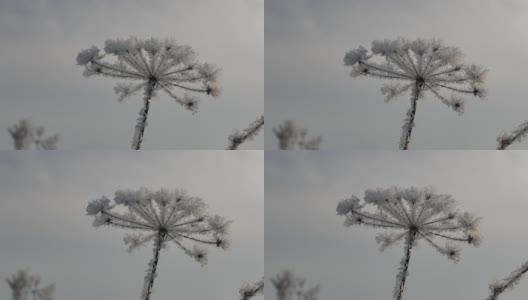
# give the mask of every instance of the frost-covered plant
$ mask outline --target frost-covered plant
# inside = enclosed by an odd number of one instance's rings
[[[253,140],[255,136],[259,133],[264,124],[264,116],[262,116],[250,124],[247,128],[242,131],[235,129],[233,133],[229,135],[228,139],[230,143],[226,150],[236,150],[244,142],[249,140]]]
[[[306,290],[304,288],[306,282],[306,278],[300,278],[296,277],[292,270],[285,270],[279,274],[273,279],[271,281],[277,292],[277,296],[278,300],[293,300],[294,295],[300,300],[319,300],[319,293],[320,289],[319,285],[313,287]]]
[[[404,239],[404,256],[401,261],[399,271],[396,277],[396,283],[393,295],[394,299],[402,299],[410,261],[412,248],[421,240],[427,243],[440,253],[456,263],[460,258],[461,249],[456,243],[466,243],[476,246],[480,245],[480,237],[478,233],[478,224],[480,219],[472,214],[456,210],[456,201],[449,195],[436,193],[431,187],[421,188],[412,187],[403,189],[394,187],[385,188],[367,189],[362,202],[358,197],[353,196],[339,202],[337,206],[337,214],[345,217],[344,226],[359,225],[369,227],[383,229],[384,233],[380,233],[375,237],[382,251]],[[435,239],[442,239],[447,241],[444,247],[438,244]]]
[[[29,119],[24,119],[7,129],[13,139],[14,148],[17,150],[27,150],[31,149],[31,146],[34,145],[36,150],[55,150],[59,139],[59,135],[57,134],[44,138],[45,128],[42,126],[37,126]]]
[[[306,140],[306,136],[309,131],[305,128],[301,128],[297,127],[293,120],[287,120],[277,128],[273,128],[273,132],[278,140],[278,145],[280,150],[293,150],[298,146],[300,150],[319,150],[322,139],[320,135],[316,137],[307,141]]]
[[[185,191],[179,190],[170,191],[163,189],[155,191],[144,188],[137,190],[119,190],[115,192],[114,204],[105,196],[90,202],[86,208],[87,214],[94,217],[93,225],[97,227],[105,225],[142,232],[145,234],[126,234],[124,240],[129,252],[153,240],[153,257],[148,266],[147,273],[144,279],[144,286],[141,296],[142,300],[150,299],[154,282],[161,249],[165,248],[171,241],[187,255],[199,262],[203,267],[207,262],[207,249],[202,246],[214,246],[226,250],[230,244],[228,236],[230,222],[221,216],[207,214],[206,205],[201,198],[189,196]],[[118,212],[113,209],[118,205],[126,208],[127,212]],[[192,243],[193,247],[189,247],[186,243]]]
[[[8,284],[12,291],[12,296],[13,300],[52,300],[55,298],[53,296],[55,288],[55,284],[51,284],[43,287],[39,287],[40,281],[40,276],[30,274],[28,270],[20,270],[14,274],[10,277],[6,279],[7,284]]]
[[[242,286],[239,291],[240,297],[241,300],[248,300],[259,294],[263,294],[264,288],[264,283],[263,279],[259,281],[251,284],[247,283]]]
[[[525,122],[519,125],[516,129],[509,133],[504,132],[500,134],[497,138],[498,146],[497,145],[497,150],[504,150],[509,147],[512,143],[516,142],[520,142],[522,139],[528,135],[528,121],[525,121]]]
[[[484,82],[487,71],[480,66],[474,65],[467,65],[462,62],[462,53],[458,48],[444,45],[441,41],[434,39],[430,40],[420,39],[411,41],[401,38],[393,40],[376,40],[372,42],[371,54],[362,46],[347,53],[344,58],[344,65],[352,67],[351,77],[365,76],[402,82],[399,84],[390,84],[382,86],[381,91],[386,97],[387,102],[409,91],[411,95],[411,107],[408,111],[402,130],[402,134],[400,142],[400,149],[404,150],[408,149],[415,118],[418,101],[424,98],[425,92],[429,91],[443,103],[459,114],[463,114],[465,100],[460,96],[465,94],[485,98],[487,91]],[[448,97],[442,95],[441,90],[452,94]],[[373,57],[379,57],[383,59],[376,63]]]
[[[98,75],[129,81],[127,82],[119,82],[114,89],[119,96],[120,101],[143,90],[143,107],[140,111],[132,143],[132,149],[140,150],[147,121],[151,99],[156,96],[158,91],[163,91],[181,105],[194,114],[198,109],[198,99],[194,94],[201,93],[216,97],[220,95],[220,89],[217,83],[218,75],[220,70],[211,64],[198,62],[194,50],[189,46],[177,44],[173,39],[160,39],[152,38],[144,40],[132,37],[127,39],[106,40],[104,49],[104,53],[117,57],[114,62],[104,60],[106,54],[101,54],[100,49],[94,46],[79,53],[76,60],[77,64],[85,67],[84,76]],[[177,95],[174,90],[184,90],[184,95]]]
[[[507,289],[512,289],[520,280],[522,276],[528,272],[528,260],[520,267],[509,274],[506,278],[501,281],[497,281],[489,286],[490,292],[489,297],[485,300],[494,300],[498,299],[498,296]]]

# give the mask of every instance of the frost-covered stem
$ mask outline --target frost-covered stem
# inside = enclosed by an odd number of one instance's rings
[[[246,129],[244,133],[240,135],[233,138],[230,144],[226,150],[237,150],[239,146],[247,140],[250,139],[257,134],[264,124],[264,118],[263,116],[256,121],[257,122],[252,123],[248,129]]]
[[[528,272],[528,262],[526,262],[521,268],[513,272],[507,278],[503,280],[502,284],[495,286],[494,285],[491,289],[491,295],[485,300],[494,300],[498,299],[498,296],[507,289],[510,288],[517,283],[524,274]]]
[[[400,150],[408,150],[408,148],[410,141],[413,127],[415,127],[414,120],[416,113],[417,106],[417,102],[419,98],[421,89],[421,85],[418,81],[415,83],[415,87],[413,91],[413,95],[411,101],[411,107],[408,111],[404,126],[402,128],[402,135],[400,143]]]
[[[165,239],[166,233],[162,231],[159,231],[158,234],[154,251],[154,257],[151,262],[149,273],[145,278],[145,288],[143,294],[143,300],[149,300],[151,295],[154,282],[156,274],[157,266],[159,261],[159,257],[163,241]]]
[[[253,288],[244,292],[243,292],[241,300],[248,300],[253,297],[259,293],[263,293],[262,292],[264,288],[264,282],[262,281],[258,283]]]
[[[513,135],[507,139],[502,139],[497,149],[498,150],[504,150],[510,146],[513,143],[518,140],[519,140],[528,133],[528,121],[520,126],[519,127],[516,131],[514,135]]]
[[[417,230],[411,230],[409,231],[409,235],[408,244],[406,245],[405,254],[405,258],[403,262],[402,269],[399,275],[397,275],[402,277],[399,281],[399,285],[397,288],[397,292],[395,295],[397,300],[401,300],[403,296],[406,279],[410,260],[412,247],[417,234]]]
[[[144,106],[140,112],[140,116],[136,125],[134,137],[133,142],[133,149],[140,150],[143,139],[145,129],[147,125],[147,119],[150,106],[150,102],[152,97],[152,94],[156,84],[156,81],[150,80],[146,88],[144,100]]]

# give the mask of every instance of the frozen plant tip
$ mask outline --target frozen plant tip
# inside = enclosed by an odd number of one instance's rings
[[[277,292],[277,296],[278,300],[293,300],[295,295],[299,300],[318,300],[319,298],[320,287],[318,285],[314,287],[310,288],[306,290],[304,288],[306,282],[306,278],[297,278],[294,273],[290,270],[285,270],[279,274],[273,279],[271,281]]]
[[[237,150],[239,146],[243,143],[248,140],[253,140],[255,136],[257,136],[264,124],[264,116],[262,116],[250,124],[249,127],[245,129],[241,132],[239,130],[235,130],[228,138],[230,143],[226,150]]]
[[[461,115],[465,108],[465,101],[460,95],[470,95],[483,98],[488,94],[485,84],[486,70],[480,66],[474,65],[467,65],[462,62],[462,53],[458,48],[444,45],[441,41],[434,39],[430,40],[420,39],[411,41],[401,38],[393,40],[373,40],[370,54],[364,47],[360,47],[347,53],[344,58],[344,64],[352,68],[350,75],[354,77],[365,76],[399,82],[382,86],[381,91],[387,102],[407,92],[411,93],[411,105],[404,123],[400,143],[400,150],[407,150],[411,139],[412,130],[415,125],[414,121],[419,100],[424,98],[424,94],[428,91],[443,103]],[[450,93],[449,97],[442,94],[442,92]],[[380,58],[379,62],[374,61],[376,56]]]
[[[508,148],[511,144],[515,142],[519,142],[525,137],[528,135],[528,120],[517,127],[516,129],[509,133],[504,132],[497,137],[498,147],[497,145],[497,150],[504,150]]]
[[[23,119],[8,129],[8,131],[11,136],[13,140],[14,148],[17,150],[29,150],[34,145],[36,150],[55,150],[59,139],[59,135],[57,134],[44,138],[45,128],[42,126],[37,126],[29,119]]]
[[[40,282],[40,278],[38,275],[34,275],[30,274],[27,270],[20,270],[15,274],[11,275],[11,277],[7,278],[6,281],[12,291],[12,300],[29,300],[31,294],[33,300],[52,300],[55,298],[53,296],[55,287],[53,283],[44,287],[39,287]]]
[[[306,136],[309,131],[305,128],[301,128],[297,127],[293,120],[287,120],[277,128],[273,128],[273,132],[278,140],[278,145],[280,150],[294,150],[298,146],[300,150],[319,150],[322,139],[321,136],[316,137],[310,140],[306,141]]]
[[[141,148],[151,100],[160,91],[164,92],[182,106],[194,114],[198,111],[198,99],[195,94],[206,94],[213,97],[219,96],[220,89],[217,83],[218,75],[220,70],[211,64],[198,62],[194,50],[189,46],[177,44],[173,39],[160,39],[152,38],[144,40],[133,37],[126,39],[106,40],[103,54],[100,49],[94,46],[79,53],[76,60],[77,64],[85,67],[84,76],[91,76],[96,75],[124,80],[116,85],[114,89],[119,96],[120,101],[143,90],[143,107],[140,111],[132,143],[132,148],[137,150]],[[116,60],[112,62],[105,59],[105,55],[115,56]],[[183,95],[177,95],[176,90],[183,91]]]
[[[460,249],[457,244],[464,243],[476,246],[480,245],[480,237],[478,233],[478,226],[480,219],[469,213],[456,211],[456,201],[449,195],[436,193],[432,188],[401,188],[391,187],[386,189],[380,188],[366,190],[363,200],[353,196],[339,202],[337,206],[337,214],[345,217],[344,225],[348,227],[354,225],[377,228],[385,231],[376,235],[376,240],[380,245],[380,250],[382,251],[404,239],[404,256],[401,261],[392,298],[400,300],[403,296],[412,250],[421,239],[440,253],[456,263],[460,258]],[[437,243],[437,238],[448,242],[443,246]]]
[[[147,273],[144,280],[144,286],[141,296],[142,300],[150,299],[155,278],[161,250],[171,242],[184,253],[198,262],[203,266],[207,263],[207,249],[202,246],[214,246],[225,250],[231,245],[228,237],[230,221],[218,215],[209,215],[206,210],[206,205],[201,198],[189,196],[186,192],[179,190],[170,191],[163,189],[155,191],[144,188],[137,190],[119,190],[115,192],[113,204],[108,198],[104,196],[89,203],[86,209],[87,214],[94,217],[93,225],[97,227],[105,225],[142,232],[140,233],[128,234],[123,238],[129,252],[149,242],[153,241],[153,257],[148,266]],[[116,205],[127,209],[123,212],[115,211]]]
[[[263,294],[264,286],[264,282],[265,281],[261,280],[257,282],[252,284],[246,284],[241,287],[239,291],[240,297],[241,300],[248,300],[252,298],[258,294]]]
[[[503,292],[508,289],[512,289],[520,280],[522,276],[528,272],[528,260],[522,266],[510,273],[510,275],[501,281],[497,281],[489,286],[490,293],[489,297],[485,300],[494,300],[498,299],[499,295]]]

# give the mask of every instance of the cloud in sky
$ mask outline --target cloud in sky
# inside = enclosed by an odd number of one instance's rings
[[[343,226],[343,218],[336,215],[336,206],[339,201],[354,194],[362,198],[365,189],[395,185],[401,187],[433,185],[441,193],[451,194],[458,201],[461,210],[473,212],[482,217],[481,231],[484,243],[478,248],[464,246],[459,264],[453,263],[424,243],[416,248],[411,259],[406,299],[486,299],[489,284],[504,277],[527,260],[528,243],[525,238],[527,224],[526,217],[528,193],[526,189],[528,155],[522,152],[458,151],[362,152],[324,151],[294,154],[275,151],[266,152],[265,173],[265,275],[268,280],[285,268],[293,268],[299,276],[306,277],[310,283],[321,285],[321,299],[387,299],[391,297],[398,265],[403,254],[403,245],[399,244],[380,253],[375,238],[377,229]],[[528,279],[524,277],[514,290],[505,292],[500,298],[506,300],[522,300],[528,292]],[[271,297],[275,292],[269,284],[265,293]]]
[[[528,64],[528,44],[524,38],[527,24],[528,4],[521,0],[496,1],[490,0],[448,1],[420,0],[360,0],[356,1],[336,0],[325,1],[309,0],[270,0],[265,2],[265,84],[267,125],[266,136],[266,148],[276,149],[276,141],[270,129],[287,119],[293,119],[314,134],[323,136],[322,149],[397,149],[403,120],[410,104],[410,95],[405,95],[388,104],[384,103],[380,89],[382,81],[369,78],[349,78],[349,68],[344,68],[343,59],[346,52],[361,45],[369,49],[372,41],[401,36],[411,39],[422,37],[443,39],[446,44],[459,47],[466,55],[465,62],[485,65],[490,71],[488,80],[489,96],[484,100],[469,98],[465,114],[460,116],[429,95],[418,107],[416,122],[411,149],[495,149],[497,134],[513,129],[527,118],[528,105],[523,70]],[[522,143],[511,148],[526,149],[528,144]]]
[[[103,48],[104,40],[111,38],[124,38],[134,35],[141,37],[174,37],[179,43],[191,45],[198,53],[201,60],[215,64],[223,70],[219,79],[224,92],[218,100],[203,96],[199,113],[194,116],[165,95],[153,100],[144,145],[144,149],[226,149],[228,142],[227,137],[234,128],[242,129],[263,113],[263,41],[264,0],[230,0],[221,2],[212,0],[184,1],[153,0],[148,2],[119,0],[115,1],[92,0],[86,1],[44,0],[11,0],[0,3],[0,38],[2,42],[2,55],[0,59],[0,87],[1,91],[0,128],[4,128],[4,133],[0,135],[0,149],[12,149],[11,140],[5,129],[24,117],[32,117],[35,122],[44,125],[49,131],[61,134],[60,149],[128,149],[130,144],[137,115],[142,105],[141,95],[119,104],[112,88],[117,81],[106,78],[83,78],[82,68],[74,64],[78,52],[93,45]],[[263,135],[242,147],[246,149],[263,149]]]
[[[88,202],[103,195],[111,197],[116,189],[145,187],[158,188],[186,188],[190,195],[202,197],[208,205],[211,213],[224,215],[233,221],[231,233],[233,244],[228,251],[211,249],[208,265],[204,267],[172,246],[162,253],[154,289],[154,298],[209,299],[237,299],[239,289],[243,283],[259,280],[264,272],[263,249],[263,153],[256,151],[219,152],[203,151],[147,151],[139,153],[109,152],[15,152],[1,151],[0,156],[0,188],[2,194],[0,208],[0,278],[6,278],[20,268],[27,268],[42,276],[43,284],[56,282],[56,299],[76,299],[80,300],[101,299],[139,299],[147,264],[152,255],[151,244],[128,254],[122,240],[126,231],[111,227],[93,228],[92,219],[86,215],[85,209]],[[0,290],[1,299],[7,299],[11,293],[6,283],[1,283]]]

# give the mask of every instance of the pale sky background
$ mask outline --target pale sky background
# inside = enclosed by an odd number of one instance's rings
[[[199,59],[216,65],[223,69],[219,80],[224,92],[218,99],[200,95],[200,110],[194,116],[165,95],[153,99],[143,145],[143,149],[226,149],[228,142],[227,137],[235,128],[242,129],[263,114],[264,40],[264,0],[154,0],[150,1],[128,0],[2,0],[0,4],[0,91],[0,149],[12,149],[11,138],[6,129],[21,119],[31,117],[35,123],[45,126],[49,133],[60,133],[59,149],[129,149],[138,112],[142,106],[141,93],[120,104],[113,90],[116,80],[100,77],[82,77],[83,68],[76,65],[75,59],[79,51],[95,45],[102,48],[105,40],[135,35],[141,38],[158,37],[174,37],[179,43],[191,45],[199,55]],[[263,133],[252,142],[244,145],[240,149],[263,149]]]
[[[489,284],[504,277],[528,260],[528,241],[526,237],[528,202],[526,183],[528,179],[528,153],[521,152],[463,151],[416,151],[402,152],[364,151],[348,152],[320,151],[289,153],[269,150],[266,154],[265,171],[265,273],[267,280],[286,268],[291,268],[300,276],[306,277],[309,284],[321,284],[320,300],[366,299],[364,300],[391,299],[398,266],[404,251],[401,243],[380,253],[374,236],[380,231],[371,228],[343,226],[344,218],[336,215],[336,206],[339,201],[353,194],[363,197],[365,189],[395,185],[400,187],[433,185],[441,193],[451,194],[459,203],[461,210],[473,212],[482,217],[481,230],[483,241],[479,248],[463,245],[460,263],[454,264],[423,242],[413,251],[407,284],[406,300],[481,300],[487,297]],[[502,294],[500,300],[525,300],[528,293],[528,278],[524,277],[515,289]],[[267,284],[266,299],[276,299],[273,288]]]
[[[4,279],[21,268],[29,268],[33,272],[42,276],[42,284],[56,282],[56,300],[82,300],[105,299],[120,300],[139,299],[148,262],[152,256],[151,244],[128,254],[123,242],[124,230],[108,227],[93,228],[93,218],[86,215],[85,209],[88,202],[103,195],[112,197],[116,189],[145,187],[157,188],[186,188],[190,195],[201,197],[209,204],[209,212],[226,216],[233,221],[231,233],[232,247],[227,251],[211,248],[208,264],[204,267],[172,245],[161,253],[158,275],[154,287],[153,299],[207,299],[230,300],[238,299],[238,291],[244,282],[258,281],[264,272],[263,249],[263,151],[169,151],[147,151],[139,153],[109,152],[28,152],[0,151],[0,261],[0,299],[10,299],[10,290]],[[254,299],[263,300],[263,295]]]
[[[362,45],[370,50],[371,41],[401,36],[410,39],[439,37],[448,45],[457,46],[466,56],[465,62],[481,64],[490,70],[488,79],[489,97],[484,100],[469,97],[464,115],[460,116],[431,96],[418,106],[411,149],[496,149],[496,136],[503,131],[509,131],[528,118],[527,90],[524,71],[528,65],[528,43],[525,37],[528,24],[528,2],[523,0],[447,0],[443,1],[431,0],[265,0],[265,109],[267,118],[266,149],[276,149],[277,145],[271,129],[287,119],[293,119],[301,126],[308,128],[311,135],[323,135],[322,149],[397,149],[404,117],[411,103],[407,94],[386,105],[380,90],[383,81],[371,78],[350,78],[350,69],[342,64],[345,53]],[[511,149],[528,149],[528,142],[511,146]]]

